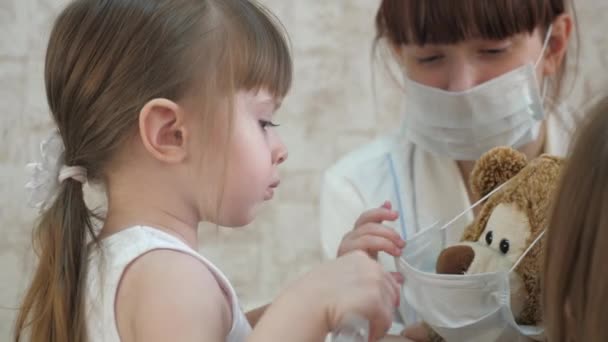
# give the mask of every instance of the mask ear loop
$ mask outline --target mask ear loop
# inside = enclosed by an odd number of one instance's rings
[[[529,252],[540,240],[544,235],[546,231],[546,229],[540,233],[529,247],[525,250],[512,267],[509,272],[513,272],[515,269],[521,262]]]
[[[465,215],[471,210],[476,207],[505,186],[512,180],[510,179],[509,179],[499,186],[480,199],[471,206],[459,214],[454,218],[445,224],[440,228],[438,229],[443,230],[444,230]]]
[[[543,42],[543,46],[542,47],[540,56],[537,59],[535,65],[536,68],[544,56],[547,47],[551,36],[552,30],[552,24],[548,27],[546,35]]]
[[[546,75],[544,78],[542,87],[541,92],[541,99],[543,102],[543,104],[546,100],[546,96],[547,90],[549,83],[549,79]]]
[[[548,28],[547,31],[543,44],[540,55],[537,59],[535,63],[535,69],[536,69],[543,58],[547,49],[551,35],[553,26],[552,27],[552,23]],[[544,76],[541,92],[541,98],[544,103],[545,99],[548,86],[548,78]]]
[[[539,64],[543,58],[547,49],[551,35],[553,27],[551,23],[548,28],[544,39],[542,48],[541,52],[534,65],[535,75],[536,79],[536,70]],[[541,101],[543,108],[546,106],[546,95],[549,83],[549,77],[544,75],[540,91]],[[540,125],[537,127],[540,128]]]

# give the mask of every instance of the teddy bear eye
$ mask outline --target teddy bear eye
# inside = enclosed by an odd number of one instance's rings
[[[502,239],[500,243],[500,249],[503,254],[507,254],[510,248],[510,244],[509,240],[505,239]]]
[[[493,233],[494,232],[490,231],[486,233],[485,239],[488,245],[491,245],[493,241]]]

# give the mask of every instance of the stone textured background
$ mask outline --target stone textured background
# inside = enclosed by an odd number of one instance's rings
[[[251,227],[235,231],[203,227],[201,231],[201,250],[226,272],[247,308],[267,302],[291,279],[320,261],[317,220],[317,204],[320,176],[323,170],[348,151],[395,127],[402,103],[397,90],[377,69],[377,106],[372,92],[370,49],[373,32],[373,18],[379,0],[264,0],[283,22],[291,36],[295,65],[295,81],[293,89],[279,113],[280,131],[290,150],[290,157],[282,172],[283,183],[277,195]],[[0,0],[0,105],[3,113],[0,117],[0,340],[8,341],[18,300],[24,289],[33,267],[30,240],[34,211],[26,207],[24,165],[36,156],[39,142],[51,128],[43,86],[43,56],[52,20],[65,4],[67,0]],[[608,3],[604,0],[581,0],[576,2],[582,42],[576,87],[569,104],[578,109],[607,83],[608,39],[605,20],[608,16]]]

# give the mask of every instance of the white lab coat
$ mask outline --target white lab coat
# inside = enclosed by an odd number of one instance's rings
[[[466,189],[456,162],[447,158],[435,155],[419,148],[399,133],[383,137],[347,155],[326,171],[322,183],[320,203],[320,223],[322,250],[325,258],[334,258],[343,236],[352,229],[354,223],[361,213],[369,209],[380,207],[386,199],[391,201],[394,209],[401,213],[398,221],[384,223],[401,233],[404,240],[421,230],[439,221],[445,223],[471,206]],[[548,115],[545,152],[562,156],[566,154],[574,121],[572,116],[565,116],[561,109],[559,115]],[[473,215],[471,211],[456,223],[461,228],[448,231],[448,242],[458,241],[465,226],[473,220]],[[395,271],[394,258],[388,254],[380,253],[379,260],[386,270]],[[415,321],[416,317],[406,317],[403,308],[406,304],[402,298],[401,316],[407,323]],[[390,332],[397,333],[404,327],[396,322]]]

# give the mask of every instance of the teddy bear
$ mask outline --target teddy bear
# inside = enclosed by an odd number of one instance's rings
[[[564,162],[563,158],[547,155],[542,155],[528,162],[524,154],[509,147],[497,147],[487,152],[477,161],[471,174],[471,189],[474,197],[483,198],[504,183],[510,181],[486,199],[473,222],[465,228],[460,243],[448,247],[441,252],[436,262],[436,272],[442,274],[474,274],[510,270],[543,230],[548,229],[549,213]],[[511,282],[511,307],[516,323],[524,325],[536,325],[542,321],[541,300],[541,281],[544,238],[540,237],[538,241],[523,258],[514,271],[514,276]],[[442,341],[441,337],[428,327],[431,341]]]

